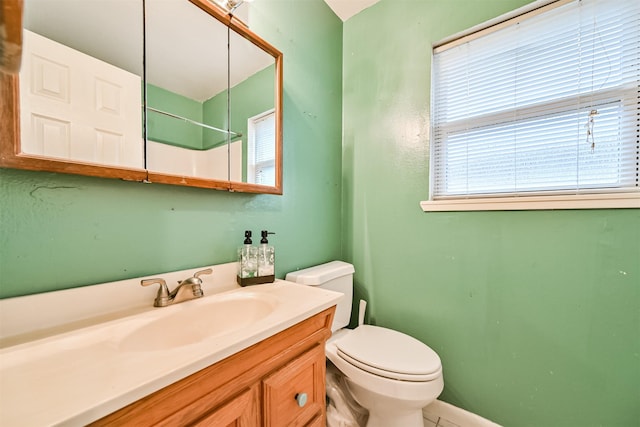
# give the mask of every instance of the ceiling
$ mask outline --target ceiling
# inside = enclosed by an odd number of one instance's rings
[[[334,12],[344,21],[348,20],[352,16],[369,7],[378,2],[380,0],[324,0]]]

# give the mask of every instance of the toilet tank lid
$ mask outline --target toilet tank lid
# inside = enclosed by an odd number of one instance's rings
[[[342,261],[333,261],[331,262],[315,266],[289,273],[286,275],[285,280],[305,285],[317,286],[325,283],[329,281],[346,275],[353,274],[355,270],[353,265]]]

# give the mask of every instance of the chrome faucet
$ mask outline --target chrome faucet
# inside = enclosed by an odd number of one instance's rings
[[[161,278],[147,279],[141,281],[141,286],[148,286],[156,283],[160,285],[157,295],[154,301],[154,307],[163,307],[189,300],[202,297],[204,295],[201,287],[202,283],[201,275],[212,274],[213,270],[209,268],[197,272],[191,277],[177,283],[180,283],[174,290],[170,292],[164,279]]]

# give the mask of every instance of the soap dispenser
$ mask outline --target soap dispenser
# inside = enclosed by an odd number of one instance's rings
[[[237,282],[242,286],[248,285],[250,280],[254,280],[257,275],[258,265],[258,248],[252,245],[252,238],[251,240],[252,232],[249,230],[245,230],[245,238],[243,246],[239,247],[237,253],[238,261],[237,278]]]
[[[261,237],[260,245],[258,248],[258,276],[265,279],[265,283],[272,283],[275,279],[275,248],[267,243],[269,243],[267,238],[269,234],[276,234],[263,229],[261,232]]]

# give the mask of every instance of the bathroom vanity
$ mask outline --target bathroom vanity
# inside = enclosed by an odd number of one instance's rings
[[[272,426],[325,426],[325,365],[324,342],[329,337],[334,308],[330,308],[248,348],[142,399],[91,424],[95,426],[130,425],[157,425]]]
[[[0,300],[0,426],[81,425],[321,426],[325,424],[325,364],[324,345],[329,336],[336,305],[343,294],[278,280],[274,283],[241,288],[235,282],[235,262],[49,293]],[[139,286],[142,279],[161,277],[171,284],[183,280],[206,267],[213,267],[213,275],[202,277],[204,297],[162,308],[152,307],[156,289]]]

